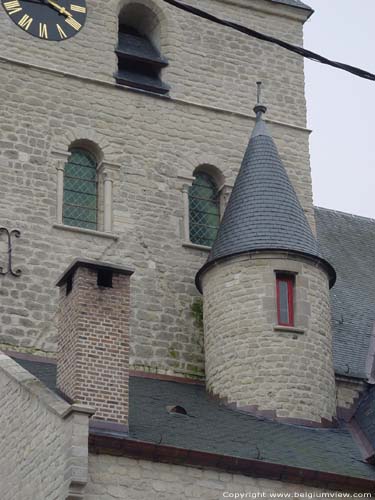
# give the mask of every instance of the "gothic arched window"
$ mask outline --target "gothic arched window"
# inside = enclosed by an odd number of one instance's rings
[[[77,148],[70,151],[71,154],[64,170],[63,209],[63,223],[66,225],[97,230],[97,160],[86,150]]]
[[[203,172],[199,172],[195,174],[195,179],[189,191],[189,220],[190,242],[196,244],[207,246],[212,246],[217,234],[220,221],[220,195],[216,184],[211,176]]]

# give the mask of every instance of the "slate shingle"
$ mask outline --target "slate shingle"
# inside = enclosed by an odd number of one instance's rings
[[[244,158],[215,240],[206,264],[199,272],[197,276],[197,283],[199,288],[200,275],[207,266],[222,258],[252,251],[265,250],[283,250],[292,251],[323,260],[316,238],[313,234],[302,207],[278,153],[277,147],[258,111],[256,124],[245,153]],[[328,269],[331,275],[331,281],[334,281],[334,270],[328,265]]]
[[[375,469],[363,461],[361,454],[350,433],[345,428],[335,429],[314,429],[268,421],[245,413],[228,409],[209,399],[203,386],[134,377],[130,377],[129,386],[130,409],[129,420],[130,437],[137,440],[226,455],[243,458],[256,459],[281,464],[375,480]],[[55,388],[56,380],[56,365],[22,360],[13,358],[22,366],[39,378],[51,388]],[[169,412],[167,407],[180,405],[187,410],[187,416]]]
[[[315,214],[318,238],[323,255],[334,266],[337,273],[337,280],[335,285],[331,290],[333,344],[334,366],[337,374],[367,379],[366,364],[371,336],[375,325],[375,220],[349,214],[316,207]]]
[[[375,469],[364,462],[360,452],[350,433],[345,428],[335,429],[315,429],[273,422],[220,406],[216,401],[208,399],[204,387],[194,385],[131,377],[130,382],[130,435],[134,439],[243,458],[255,459],[259,458],[265,461],[315,470],[371,479],[375,480]],[[179,405],[186,409],[188,415],[169,414],[167,407]]]
[[[355,414],[355,418],[361,429],[373,447],[375,449],[375,387],[373,387],[363,398]]]
[[[13,358],[19,364],[25,369],[31,373],[42,382],[51,390],[56,391],[56,363],[50,363],[42,362]]]

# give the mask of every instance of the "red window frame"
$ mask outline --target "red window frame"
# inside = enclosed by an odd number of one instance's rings
[[[277,306],[277,314],[278,324],[281,326],[294,326],[294,285],[295,279],[293,275],[277,274],[276,277],[276,284]],[[288,318],[287,322],[281,320],[281,297],[280,284],[285,282],[287,285],[287,298],[288,310],[287,312]]]

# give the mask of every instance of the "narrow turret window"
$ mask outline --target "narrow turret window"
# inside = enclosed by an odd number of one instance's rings
[[[205,246],[212,246],[217,234],[220,221],[220,195],[214,180],[206,173],[200,172],[195,175],[195,179],[189,191],[189,219],[190,241],[192,243]]]
[[[89,152],[82,149],[72,149],[70,158],[65,166],[64,173],[63,208],[63,224],[73,226],[97,230],[97,162]]]
[[[278,324],[282,326],[294,326],[294,276],[286,274],[276,274],[276,285]]]

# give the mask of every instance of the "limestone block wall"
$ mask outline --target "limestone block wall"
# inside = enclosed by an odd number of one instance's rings
[[[266,499],[275,498],[270,495],[276,493],[299,497],[310,495],[319,495],[323,491],[329,495],[329,490],[282,482],[258,478],[254,478],[209,470],[130,459],[122,457],[114,457],[103,455],[89,455],[89,472],[90,478],[86,489],[85,500],[109,500],[120,499],[143,500],[147,498],[151,500],[191,500],[195,499],[206,500],[223,500],[227,498],[262,498]],[[248,496],[233,496],[237,494],[248,494]],[[350,493],[347,498],[351,498]]]
[[[207,271],[203,278],[206,369],[207,387],[213,394],[252,412],[267,411],[279,418],[299,419],[318,422],[322,419],[332,420],[335,415],[336,407],[330,324],[330,308],[327,276],[324,271],[303,260],[297,261],[287,255],[244,255],[219,263]],[[299,329],[275,328],[277,321],[275,271],[287,271],[296,273],[295,282],[295,327]]]
[[[71,39],[60,43],[49,43],[36,39],[15,26],[4,12],[0,17],[0,33],[3,48],[1,56],[57,69],[65,73],[71,73],[114,84],[113,75],[117,69],[117,58],[114,51],[118,40],[118,15],[121,7],[129,3],[144,5],[154,12],[159,24],[161,53],[169,60],[169,67],[164,71],[163,79],[170,84],[172,96],[179,99],[188,99],[199,103],[237,110],[250,111],[255,101],[254,83],[258,78],[268,80],[266,96],[274,117],[302,126],[306,124],[305,109],[303,58],[282,49],[239,34],[231,30],[200,19],[166,4],[161,0],[87,0],[88,11],[86,24],[81,32]],[[303,23],[307,16],[306,12],[283,5],[273,4],[267,0],[238,0],[234,2],[223,0],[187,0],[190,4],[298,45],[303,43]]]
[[[0,439],[2,452],[0,458],[0,496],[2,500],[63,500],[73,493],[80,494],[87,481],[88,437],[88,413],[82,409],[73,409],[70,405],[50,391],[39,381],[9,357],[0,352],[0,398],[1,402],[0,421]],[[72,496],[68,498],[77,499],[82,497]]]
[[[348,410],[353,409],[366,389],[366,384],[355,379],[350,379],[346,380],[342,378],[337,377],[336,380],[337,404],[337,407],[341,409]]]
[[[202,376],[204,371],[203,338],[189,307],[197,295],[193,277],[207,258],[207,251],[184,247],[184,201],[182,177],[190,177],[198,165],[207,164],[215,166],[223,173],[226,183],[233,184],[254,123],[251,109],[255,100],[255,81],[262,78],[265,83],[264,97],[269,107],[270,126],[283,160],[312,225],[313,217],[307,131],[305,127],[305,114],[302,61],[284,51],[178,13],[158,0],[155,4],[163,22],[166,40],[162,49],[171,62],[163,78],[171,84],[171,98],[165,99],[115,86],[112,75],[116,65],[114,50],[117,34],[118,2],[88,0],[88,24],[75,38],[61,43],[49,43],[34,39],[19,29],[4,15],[0,15],[0,41],[2,45],[0,60],[0,162],[1,176],[0,221],[3,226],[20,228],[22,235],[14,244],[14,264],[23,270],[21,277],[1,276],[0,301],[0,345],[52,354],[56,351],[57,292],[53,283],[74,257],[105,260],[134,268],[130,338],[130,363],[133,368],[187,376]],[[91,234],[57,228],[57,170],[62,159],[56,152],[66,152],[75,140],[91,140],[102,150],[104,162],[115,164],[117,177],[113,186],[113,234]],[[298,43],[302,42],[302,21],[299,11],[263,0],[251,2],[220,2],[205,0],[200,6]],[[5,255],[0,253],[0,266]]]

